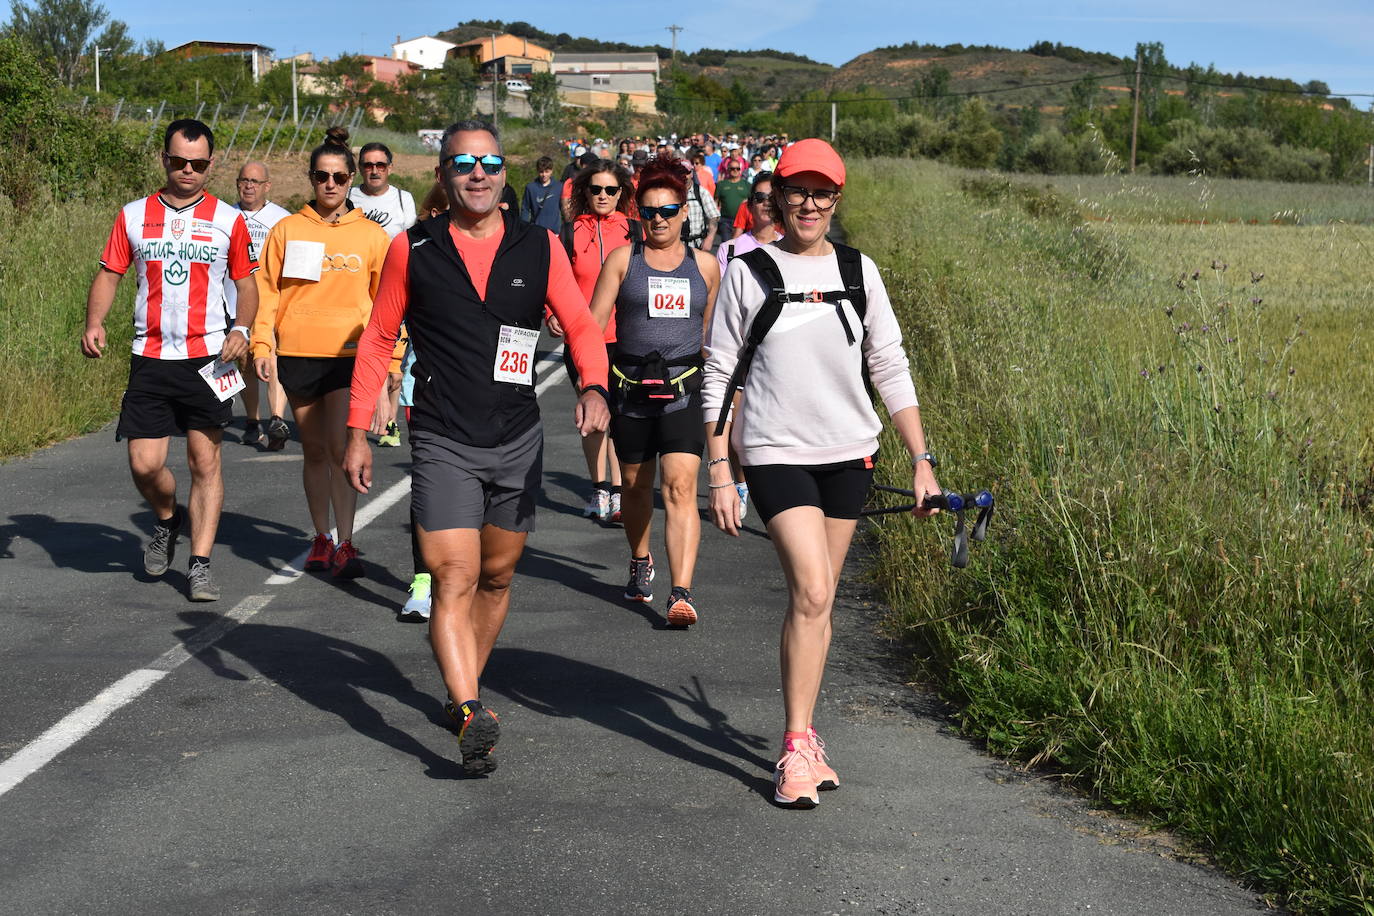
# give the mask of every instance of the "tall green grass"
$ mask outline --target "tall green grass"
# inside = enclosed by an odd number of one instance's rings
[[[103,426],[116,412],[127,378],[134,283],[125,279],[106,323],[108,344],[103,359],[90,361],[81,355],[79,343],[85,323],[86,296],[118,205],[51,206],[17,221],[9,214],[0,215],[0,413],[0,458],[9,457]]]
[[[1075,196],[921,163],[883,160],[856,165],[846,194],[845,225],[853,241],[879,263],[905,324],[932,446],[944,459],[940,481],[955,489],[993,484],[1000,504],[991,535],[964,572],[947,567],[944,523],[893,522],[880,528],[877,572],[897,611],[892,626],[910,640],[919,663],[960,706],[963,727],[999,753],[1080,776],[1102,798],[1179,830],[1206,846],[1227,869],[1306,912],[1374,912],[1374,656],[1368,599],[1374,580],[1368,451],[1374,406],[1362,336],[1369,291],[1367,272],[1334,263],[1336,252],[1364,251],[1374,240],[1370,227],[1161,226],[1149,187]],[[1117,209],[1131,193],[1151,206]]]

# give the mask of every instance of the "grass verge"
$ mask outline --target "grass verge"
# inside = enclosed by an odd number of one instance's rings
[[[1367,354],[1360,303],[1368,302],[1368,279],[1341,266],[1335,252],[1364,250],[1374,233],[1364,226],[1161,225],[1158,215],[1180,210],[1174,200],[1120,213],[1111,195],[1150,197],[1149,186],[1106,188],[1090,199],[915,161],[857,163],[846,196],[845,226],[853,242],[877,260],[904,322],[933,446],[945,459],[940,481],[957,490],[992,484],[1000,502],[992,536],[962,572],[945,562],[945,527],[896,520],[880,528],[877,572],[919,663],[960,706],[963,727],[1000,754],[1078,776],[1104,799],[1181,831],[1209,848],[1223,866],[1302,912],[1369,912],[1374,906],[1374,667],[1367,596],[1374,582],[1368,453],[1374,406],[1368,380],[1351,379],[1346,367]]]

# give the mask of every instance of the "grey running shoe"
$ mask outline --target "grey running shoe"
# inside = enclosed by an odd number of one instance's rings
[[[189,589],[189,597],[191,601],[201,602],[214,601],[220,599],[220,591],[218,586],[214,581],[209,564],[200,562],[193,562],[188,571]]]
[[[471,776],[486,775],[496,769],[497,761],[491,754],[500,736],[500,726],[498,717],[492,710],[482,707],[474,709],[467,704],[456,704],[450,701],[445,708],[458,730],[461,765],[466,775]]]
[[[241,443],[247,445],[257,445],[261,443],[263,438],[263,434],[259,424],[255,419],[246,424],[245,431],[241,439]]]
[[[168,570],[174,556],[176,543],[180,528],[180,521],[174,529],[155,524],[153,536],[145,548],[144,557],[145,572],[153,576],[161,576]]]
[[[273,416],[267,424],[267,450],[278,451],[283,449],[290,436],[289,428],[284,420],[278,416]]]
[[[643,559],[631,558],[630,563],[629,579],[624,594],[625,599],[631,601],[648,602],[652,600],[652,592],[650,586],[655,574],[653,562],[651,556]]]

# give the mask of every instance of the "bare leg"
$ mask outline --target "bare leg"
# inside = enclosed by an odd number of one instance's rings
[[[132,477],[138,491],[150,505],[158,519],[166,521],[176,514],[176,482],[173,474],[166,466],[169,444],[169,437],[154,438],[128,439],[128,457]]]
[[[661,456],[662,478],[661,486],[666,510],[665,537],[672,586],[690,589],[700,542],[700,517],[697,504],[697,484],[701,457],[687,453],[669,453]]]
[[[653,486],[657,468],[655,460],[637,464],[621,464],[622,480],[622,519],[632,557],[643,557],[649,555],[653,502]]]
[[[783,622],[780,655],[787,731],[802,732],[810,725],[820,688],[831,635],[831,615],[838,576],[837,566],[842,563],[857,523],[853,520],[826,519],[817,507],[802,506],[786,510],[769,521],[768,530],[780,559],[789,589],[789,605]]]
[[[432,575],[432,614],[430,624],[431,643],[450,697],[456,702],[479,698],[479,679],[504,622],[509,606],[509,585],[527,535],[486,525],[481,531],[463,528],[430,532],[416,525],[423,558]]]
[[[316,535],[330,532],[330,508],[333,476],[328,432],[328,410],[322,399],[303,399],[291,398],[291,404],[298,428],[304,460],[302,476],[309,513]]]
[[[222,430],[218,428],[187,430],[187,457],[192,480],[188,498],[188,505],[191,523],[191,549],[194,556],[209,557],[213,548],[224,499],[224,489],[221,468],[221,452]]]
[[[277,375],[276,357],[274,353],[270,358],[272,363],[271,372],[271,379],[268,384],[268,400],[271,416],[285,417],[287,408],[287,395]]]
[[[342,472],[342,465],[347,443],[347,424],[350,395],[349,388],[341,388],[330,392],[324,396],[323,403],[326,414],[323,433],[327,442],[330,473],[330,494],[340,543],[351,540],[353,533],[354,521],[358,494],[349,484],[346,477]]]

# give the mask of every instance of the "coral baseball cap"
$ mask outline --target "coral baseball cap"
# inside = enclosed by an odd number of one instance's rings
[[[830,144],[821,139],[811,138],[798,141],[785,149],[778,163],[775,173],[779,178],[785,178],[804,172],[815,172],[825,177],[841,188],[845,183],[846,172],[843,161]]]

